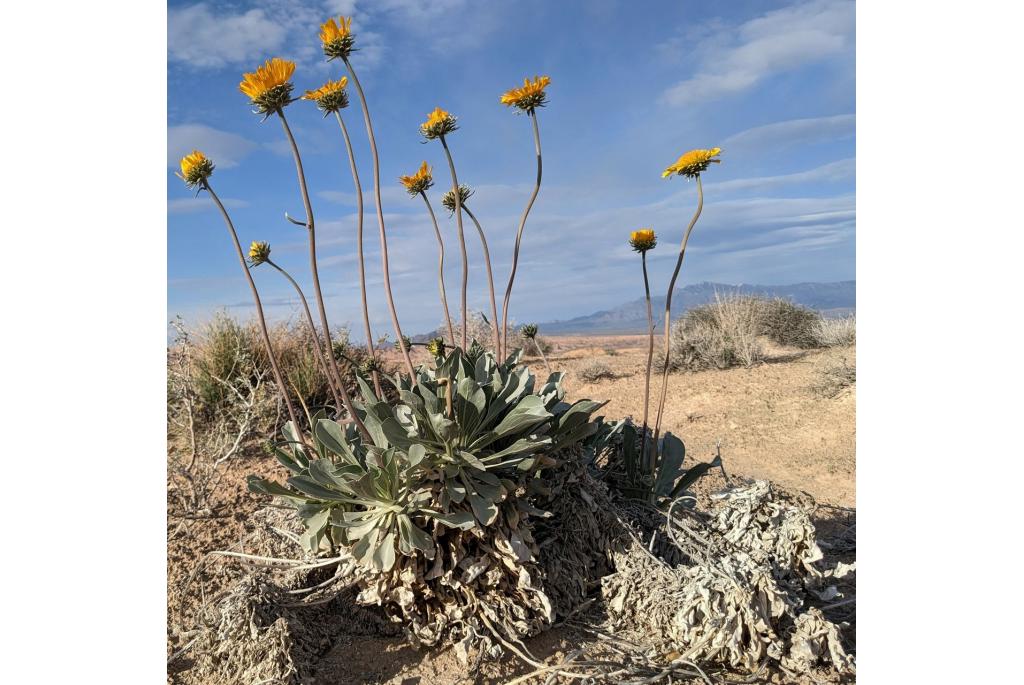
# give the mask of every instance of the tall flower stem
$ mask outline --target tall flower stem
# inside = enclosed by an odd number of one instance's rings
[[[335,110],[335,114],[340,126],[347,152],[356,193],[358,222],[357,227],[357,246],[363,320],[367,344],[367,349],[371,359],[376,359],[375,346],[369,319],[365,270],[363,238],[364,206],[361,184],[348,131],[339,110]],[[378,372],[375,367],[372,371],[373,386],[379,398],[384,396],[381,387]]]
[[[462,210],[468,215],[473,222],[478,232],[482,245],[488,281],[490,298],[492,310],[492,320],[494,339],[495,353],[499,359],[502,359],[502,347],[498,322],[498,313],[496,304],[494,284],[487,240],[484,232],[479,222],[475,216],[467,206],[462,206]]]
[[[670,328],[671,322],[670,317],[672,296],[676,281],[682,265],[688,240],[693,229],[702,211],[703,203],[703,195],[701,179],[698,173],[696,179],[698,195],[698,203],[696,211],[692,218],[684,235],[674,271],[667,292],[664,319],[664,355],[663,359],[664,365],[661,392],[653,439],[654,443],[654,452],[656,455],[661,424],[666,400],[669,370],[670,354]]]
[[[380,180],[379,157],[371,120],[364,92],[349,59],[343,58],[345,65],[358,93],[363,113],[373,160],[374,188],[377,218],[379,226],[382,257],[382,266],[385,289],[388,301],[389,310],[397,340],[401,342],[404,338],[399,322],[391,287],[386,231],[382,208],[380,189]],[[409,373],[411,385],[416,386],[416,374],[406,345],[400,345],[407,372]]]
[[[543,360],[547,371],[550,377],[552,371],[542,347],[536,337],[534,337],[533,340],[535,347],[539,353]]]
[[[461,346],[464,351],[468,349],[468,320],[467,316],[468,259],[464,235],[461,207],[461,196],[456,172],[452,156],[444,135],[438,136],[445,151],[453,183],[453,192],[455,205],[454,212],[456,219],[462,259],[461,304]],[[498,357],[501,357],[499,349]]]
[[[654,329],[651,298],[648,273],[646,263],[646,250],[641,252],[646,304],[648,327],[648,348],[645,377],[643,418],[641,442],[641,460],[645,459],[646,451],[650,386],[654,345]],[[656,446],[651,451],[651,456],[648,462],[648,472],[653,474],[657,455]]]
[[[358,422],[357,416],[335,360],[331,343],[331,336],[318,275],[315,237],[314,218],[300,154],[295,140],[282,109],[277,110],[292,150],[305,212],[305,221],[309,239],[309,257],[315,295],[324,338],[325,352],[335,376],[344,406],[349,415]],[[369,439],[369,435],[363,428],[364,438]],[[320,339],[314,335],[318,344]]]
[[[261,333],[277,386],[284,400],[295,433],[298,437],[304,448],[309,449],[296,415],[295,410],[287,391],[287,386],[277,360],[269,334],[260,297],[254,281],[251,274],[232,222],[224,206],[207,181],[203,181],[202,187],[208,192],[218,208],[229,230],[241,265],[247,279],[255,305]]]
[[[278,264],[268,258],[267,263],[281,273],[291,284],[300,298],[307,324],[315,342],[317,339],[317,333],[307,300],[298,283]],[[339,408],[344,404],[333,376],[331,367],[320,348],[319,344],[314,344],[313,349],[331,388],[336,403]],[[351,413],[352,418],[360,432],[366,440],[371,440],[367,429],[357,414]]]
[[[439,248],[439,269],[438,267],[440,296],[444,312],[449,335],[453,345],[455,344],[455,337],[449,309],[446,297],[446,292],[444,278],[444,260],[445,254],[443,238],[440,232],[436,217],[428,198],[425,192],[421,191],[420,193],[426,205],[432,221]]]
[[[537,162],[537,174],[535,186],[528,203],[521,218],[516,237],[513,255],[512,267],[503,302],[502,346],[503,350],[507,345],[509,304],[514,280],[516,274],[522,237],[526,221],[539,192],[542,178],[542,158],[540,138],[536,110],[531,110],[528,114],[532,120]]]

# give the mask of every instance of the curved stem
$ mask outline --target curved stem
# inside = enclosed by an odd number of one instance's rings
[[[247,264],[233,224],[224,206],[207,181],[203,181],[203,188],[208,192],[220,211],[230,233],[241,265],[247,279],[255,305],[260,329],[263,340],[278,388],[284,400],[292,425],[303,446],[308,449],[304,434],[301,429],[292,403],[287,391],[287,387],[277,361],[270,338],[260,297],[257,289]]]
[[[360,180],[354,158],[354,154],[347,128],[340,114],[340,110],[335,110],[336,117],[341,128],[356,192],[358,221],[357,226],[357,247],[363,320],[368,352],[371,359],[376,359],[376,351],[368,314],[368,309],[363,241],[364,204]],[[378,371],[373,369],[372,378],[378,398],[384,396],[381,388]]]
[[[654,443],[654,451],[656,452],[667,392],[670,356],[670,316],[672,296],[676,281],[684,259],[687,243],[693,228],[701,213],[703,205],[703,195],[701,179],[698,173],[696,179],[698,194],[698,203],[696,211],[692,218],[684,235],[677,261],[667,292],[664,319],[664,363],[662,385],[653,439]]]
[[[532,119],[537,161],[537,174],[535,186],[528,203],[521,218],[516,237],[511,271],[504,298],[503,305],[502,344],[503,350],[507,345],[509,302],[517,268],[522,236],[527,218],[539,192],[542,178],[542,155],[536,110],[528,114]]]
[[[440,296],[444,311],[447,328],[452,345],[455,345],[455,337],[449,309],[446,297],[446,292],[444,278],[444,259],[445,255],[444,244],[434,212],[427,196],[425,192],[421,191],[420,193],[426,205],[432,221],[439,247],[439,282]]]
[[[280,272],[293,286],[300,299],[307,323],[314,338],[316,341],[316,328],[305,296],[297,282],[281,267],[268,258],[266,262]],[[313,344],[314,351],[328,381],[340,413],[340,407],[344,405],[340,396],[335,381],[332,377],[331,369],[329,364],[318,344]],[[361,434],[368,436],[365,426],[357,414],[352,412],[351,416]]]
[[[456,217],[462,260],[461,305],[461,332],[462,348],[465,352],[468,348],[467,288],[468,284],[468,255],[466,250],[461,209],[461,197],[453,159],[444,136],[439,137],[444,148],[450,169],[453,183],[453,191],[455,202],[455,208],[454,213]]]
[[[470,217],[478,231],[481,240],[488,280],[490,298],[492,310],[492,318],[495,353],[500,360],[502,357],[502,349],[498,319],[493,278],[489,253],[488,244],[483,230],[479,222],[475,216],[466,205],[461,208]]]
[[[301,194],[306,215],[306,223],[309,240],[309,257],[315,295],[324,338],[324,346],[326,357],[329,361],[339,388],[342,401],[347,412],[357,423],[361,425],[345,386],[333,354],[330,331],[318,275],[315,240],[314,218],[300,155],[296,142],[282,108],[277,111],[293,153]],[[368,433],[363,426],[361,432],[365,440],[371,440]],[[319,337],[314,333],[315,340],[319,345]]]
[[[380,180],[379,157],[371,121],[365,96],[359,80],[349,60],[345,57],[344,62],[358,93],[366,127],[373,160],[374,188],[377,218],[379,226],[382,257],[382,266],[385,289],[391,318],[397,341],[402,341],[404,337],[399,322],[391,287],[386,232],[382,208],[380,189]],[[411,383],[415,388],[416,382],[416,375],[408,350],[405,345],[399,345]]]
[[[641,252],[648,326],[648,336],[649,340],[645,376],[643,417],[640,458],[642,463],[645,458],[647,438],[648,417],[651,373],[652,367],[654,343],[654,329],[649,281],[646,263],[646,250]],[[654,472],[654,463],[657,457],[656,444],[651,453],[651,457],[648,464],[650,473]]]

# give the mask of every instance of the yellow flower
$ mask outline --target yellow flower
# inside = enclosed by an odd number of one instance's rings
[[[176,175],[183,180],[189,188],[193,188],[201,183],[212,174],[214,167],[213,162],[201,152],[197,150],[193,150],[193,152],[183,157],[180,162],[181,173],[176,172]]]
[[[325,55],[330,59],[338,58],[347,59],[353,48],[354,36],[351,31],[352,18],[341,16],[336,23],[333,16],[320,26],[320,38]]]
[[[663,179],[672,175],[682,175],[690,178],[694,178],[707,169],[710,163],[720,163],[720,159],[713,159],[721,153],[721,149],[716,147],[709,149],[696,149],[685,153],[672,165],[665,169],[662,175]]]
[[[651,229],[641,229],[636,231],[631,232],[630,239],[630,244],[635,251],[643,253],[654,248],[657,243],[656,233]]]
[[[296,66],[294,62],[275,57],[267,61],[254,72],[244,74],[239,87],[242,92],[247,95],[260,113],[269,114],[292,102],[290,96],[293,86],[290,82]]]
[[[346,87],[348,82],[347,77],[343,76],[337,81],[329,81],[316,90],[307,90],[301,99],[314,101],[320,110],[327,114],[347,107],[349,103]]]
[[[432,172],[426,161],[424,161],[419,169],[415,174],[406,176],[407,175],[400,176],[399,179],[410,195],[414,196],[425,191],[433,185]]]
[[[441,358],[444,356],[445,344],[443,337],[438,337],[430,340],[427,346],[427,350],[436,358]]]
[[[271,250],[269,244],[263,241],[253,241],[250,246],[249,253],[250,261],[254,267],[267,261],[268,261]]]
[[[444,110],[438,107],[429,114],[427,119],[420,127],[422,135],[429,139],[433,139],[447,134],[457,129],[456,121],[456,117]]]
[[[537,107],[545,106],[546,100],[545,88],[550,84],[551,79],[547,76],[537,77],[531,82],[528,78],[524,78],[523,86],[511,89],[503,94],[500,98],[500,102],[507,106],[516,107],[528,113],[532,112]]]

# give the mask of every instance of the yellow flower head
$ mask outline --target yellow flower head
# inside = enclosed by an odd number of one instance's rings
[[[629,243],[634,250],[638,252],[643,253],[654,248],[657,243],[656,233],[651,229],[641,229],[636,231],[631,232]]]
[[[268,242],[262,241],[253,241],[250,246],[249,253],[249,258],[252,265],[257,266],[267,261],[268,261],[271,250]]]
[[[243,79],[239,87],[242,92],[249,97],[259,113],[270,114],[292,102],[290,96],[293,86],[290,80],[295,70],[296,63],[276,57],[267,61],[254,72],[243,74]]]
[[[351,31],[352,18],[341,16],[336,23],[333,17],[321,25],[320,34],[323,50],[329,60],[337,58],[347,59],[353,49],[354,41],[354,35]]]
[[[430,340],[427,345],[427,350],[436,358],[443,358],[446,345],[442,337],[438,337]]]
[[[438,107],[429,114],[427,120],[420,126],[421,134],[428,139],[433,139],[450,133],[457,129],[456,117],[444,110]]]
[[[433,185],[432,172],[426,161],[424,161],[416,173],[408,176],[404,175],[399,177],[400,181],[410,195],[414,196],[427,190]]]
[[[347,107],[349,103],[346,87],[348,82],[347,77],[343,76],[338,81],[329,81],[316,90],[307,90],[301,99],[313,101],[325,115]]]
[[[450,213],[454,213],[456,208],[454,191],[450,189],[442,196],[442,204]],[[469,198],[473,195],[474,191],[469,186],[464,184],[459,184],[459,199],[460,207],[465,207]]]
[[[710,163],[720,163],[720,159],[714,159],[722,152],[718,147],[709,149],[696,149],[685,153],[672,165],[665,169],[661,177],[665,178],[674,175],[681,175],[690,178],[694,178],[707,169]]]
[[[537,77],[531,82],[528,78],[524,78],[523,86],[511,89],[503,94],[500,98],[500,102],[507,106],[514,107],[531,114],[535,108],[544,106],[546,102],[545,88],[550,84],[551,79],[547,76]]]
[[[193,150],[193,152],[183,157],[180,162],[181,173],[176,172],[176,175],[184,181],[189,188],[193,188],[205,181],[212,173],[214,169],[214,163],[201,152],[197,150]]]

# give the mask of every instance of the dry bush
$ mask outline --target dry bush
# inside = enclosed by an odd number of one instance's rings
[[[493,327],[489,319],[483,312],[471,311],[468,316],[467,332],[469,341],[477,340],[485,349],[493,350]],[[534,342],[523,337],[514,319],[510,319],[508,340],[510,353],[513,347],[522,348],[527,355],[537,354]],[[552,344],[538,334],[534,339],[546,355],[554,349]],[[461,343],[461,322],[457,319],[453,319],[452,324],[456,336],[455,347]],[[447,334],[447,324],[443,322],[438,328],[438,334],[445,340],[446,344],[452,344]]]
[[[722,369],[738,366],[751,366],[764,359],[764,350],[757,338],[762,330],[766,299],[731,294],[717,297],[715,302],[689,310],[684,317],[674,324],[670,336],[670,370],[691,370]],[[663,371],[663,359],[655,357],[655,370]]]
[[[815,334],[819,345],[825,347],[833,347],[850,346],[854,344],[856,339],[856,318],[852,315],[847,317],[837,318],[821,318],[817,323]]]
[[[822,317],[816,311],[781,298],[761,301],[760,310],[762,334],[779,345],[808,349],[820,346],[818,332],[818,327]]]
[[[830,364],[820,372],[818,382],[811,386],[812,392],[819,397],[834,398],[841,394],[843,390],[854,385],[856,381],[856,366],[849,364],[845,358],[836,363]]]
[[[577,374],[584,382],[591,383],[597,382],[604,379],[613,379],[617,377],[610,367],[602,362],[598,361],[594,361],[578,370]]]
[[[268,381],[269,373],[253,361],[250,350],[242,344],[245,329],[224,317],[202,328],[204,336],[197,341],[193,339],[179,318],[172,322],[176,332],[175,344],[168,350],[168,394],[167,398],[168,434],[168,486],[169,510],[178,517],[200,515],[211,511],[214,496],[230,458],[240,453],[257,436],[274,430],[280,417],[280,409],[275,389]]]

